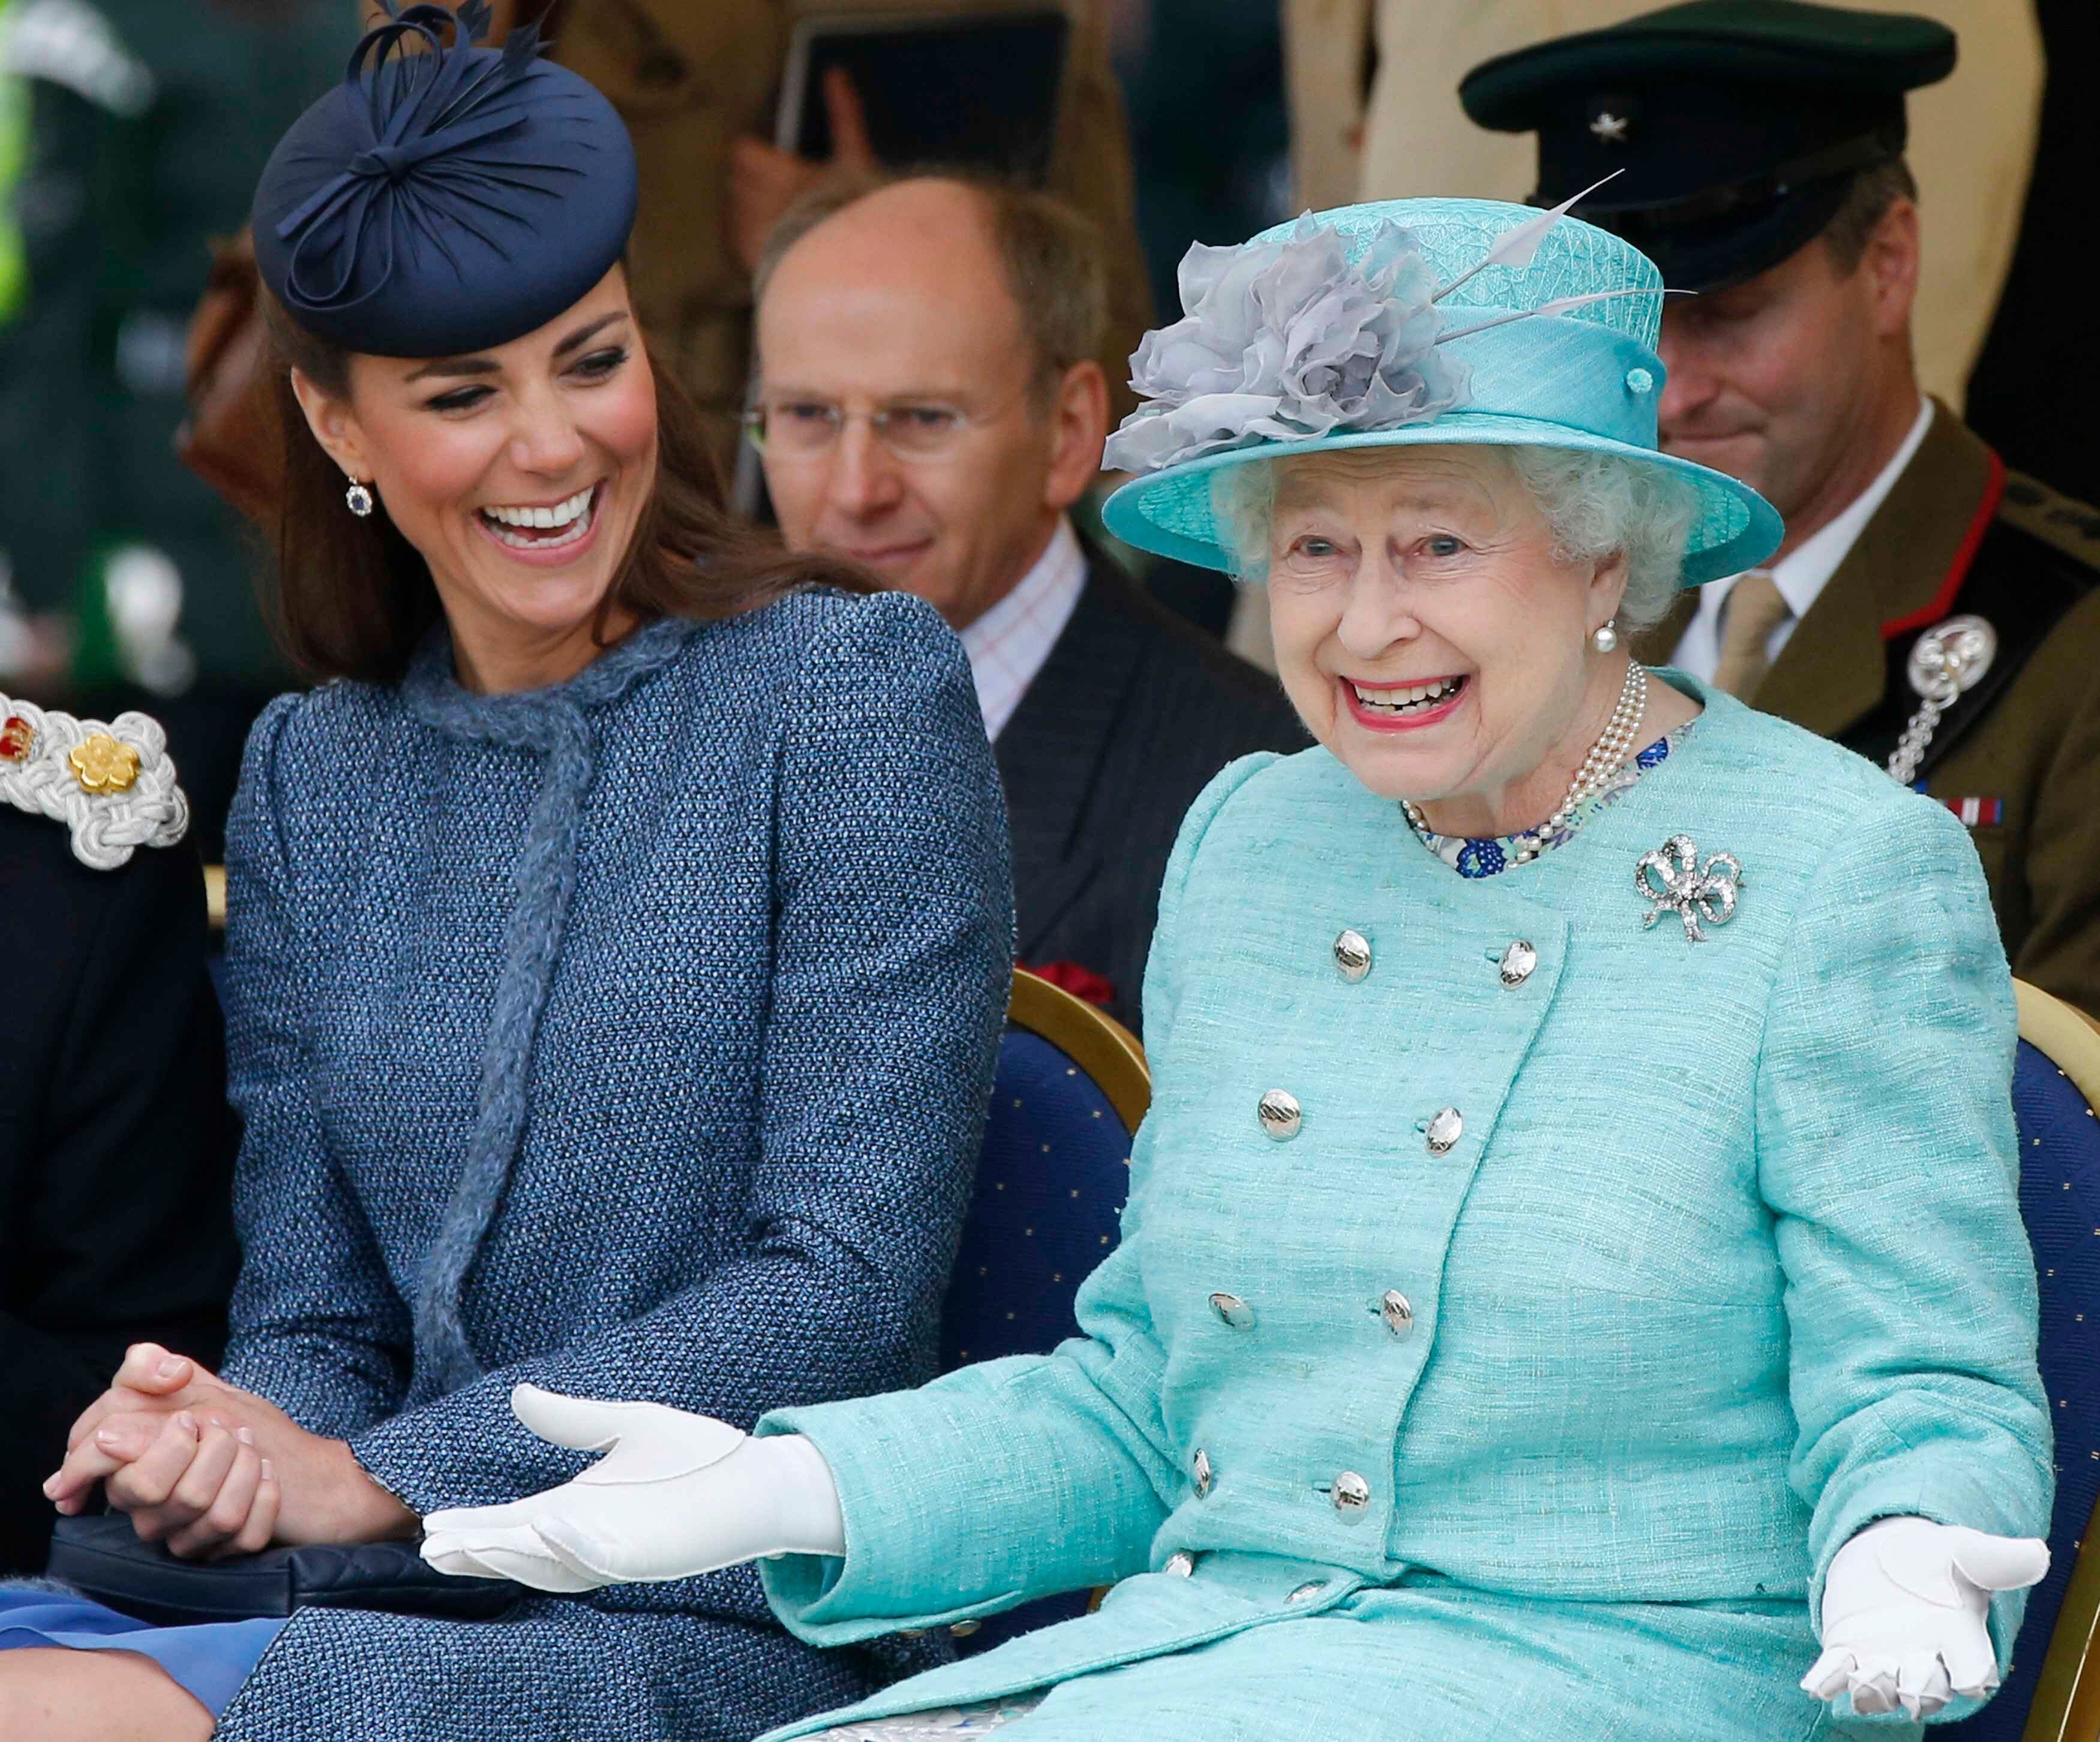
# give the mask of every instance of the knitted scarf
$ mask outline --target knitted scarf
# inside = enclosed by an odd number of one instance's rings
[[[470,694],[453,681],[451,641],[441,625],[421,647],[403,683],[403,698],[422,724],[446,737],[532,752],[543,759],[540,782],[514,876],[514,896],[483,1057],[476,1114],[459,1176],[426,1258],[413,1310],[417,1388],[447,1393],[479,1378],[483,1372],[468,1342],[461,1312],[464,1285],[505,1196],[526,1121],[532,1056],[538,1029],[560,955],[577,872],[577,846],[585,804],[596,771],[598,743],[591,714],[619,699],[673,658],[696,625],[683,620],[663,620],[638,628],[566,683],[540,690],[492,697]]]

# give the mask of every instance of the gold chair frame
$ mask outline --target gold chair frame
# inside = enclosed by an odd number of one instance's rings
[[[1149,1108],[1151,1089],[1149,1069],[1141,1044],[1131,1031],[1104,1012],[1039,977],[1017,968],[1013,976],[1008,1020],[1014,1026],[1036,1035],[1058,1048],[1101,1088],[1127,1131],[1134,1134]]]
[[[2022,1742],[2100,1742],[2100,1555],[2083,1551],[2100,1527],[2100,1505],[2097,1505],[2076,1551],[2078,1556],[2044,1658]],[[2083,1012],[2036,987],[2015,980],[2020,1035],[2058,1066],[2083,1095],[2089,1109],[2100,1108],[2100,1029]]]

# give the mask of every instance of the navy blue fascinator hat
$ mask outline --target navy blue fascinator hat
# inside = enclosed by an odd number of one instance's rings
[[[258,185],[253,214],[256,254],[263,280],[301,327],[329,343],[362,353],[417,358],[457,355],[509,342],[554,320],[589,292],[622,256],[634,220],[638,183],[633,150],[623,122],[603,95],[577,74],[542,60],[536,28],[513,32],[501,51],[478,46],[492,21],[488,0],[463,0],[457,9],[385,0],[390,19],[356,45],[344,82],[305,112],[276,147]]]

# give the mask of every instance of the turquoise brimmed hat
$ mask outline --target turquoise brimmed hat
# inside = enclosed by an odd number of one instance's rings
[[[1411,199],[1342,207],[1270,229],[1237,248],[1192,247],[1180,269],[1185,319],[1147,336],[1132,360],[1132,385],[1145,401],[1108,441],[1105,465],[1138,474],[1105,505],[1107,529],[1132,545],[1211,568],[1231,570],[1212,505],[1212,479],[1221,470],[1296,455],[1369,448],[1436,445],[1529,446],[1612,453],[1684,478],[1701,503],[1683,561],[1683,584],[1696,585],[1754,567],[1780,546],[1781,518],[1756,491],[1716,471],[1658,452],[1657,412],[1665,373],[1657,352],[1663,284],[1656,267],[1629,243],[1565,214],[1473,199]]]

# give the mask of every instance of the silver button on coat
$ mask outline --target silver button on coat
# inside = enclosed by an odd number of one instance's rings
[[[1343,980],[1352,983],[1361,982],[1371,970],[1373,959],[1370,942],[1362,933],[1351,928],[1343,930],[1336,937],[1332,946],[1333,961]]]
[[[1233,1294],[1221,1292],[1213,1292],[1209,1297],[1210,1304],[1219,1318],[1229,1327],[1242,1330],[1251,1330],[1255,1323],[1255,1313],[1245,1300]]]
[[[1327,1581],[1312,1581],[1297,1585],[1287,1594],[1286,1602],[1295,1605],[1308,1602],[1325,1591],[1327,1587]]]
[[[1537,966],[1538,955],[1534,947],[1529,941],[1520,940],[1511,942],[1500,958],[1498,971],[1502,984],[1505,988],[1514,989],[1524,983]]]
[[[1464,1129],[1462,1116],[1456,1108],[1446,1107],[1434,1115],[1428,1122],[1426,1137],[1427,1148],[1431,1156],[1441,1157],[1448,1154],[1459,1141]]]
[[[1213,1471],[1211,1460],[1206,1450],[1199,1449],[1195,1452],[1192,1462],[1196,1495],[1200,1499],[1207,1497],[1213,1484]]]
[[[1302,1112],[1298,1100],[1286,1091],[1274,1089],[1263,1094],[1258,1105],[1258,1117],[1263,1131],[1274,1141],[1286,1141],[1297,1136],[1302,1122]]]
[[[1399,1291],[1389,1290],[1383,1294],[1379,1302],[1379,1311],[1387,1327],[1396,1338],[1404,1338],[1410,1334],[1414,1325],[1414,1316],[1411,1304],[1405,1295]]]
[[[1192,1575],[1195,1563],[1194,1556],[1187,1551],[1177,1551],[1169,1556],[1162,1566],[1162,1571],[1170,1575],[1185,1577]]]
[[[1333,1484],[1332,1499],[1335,1508],[1345,1523],[1360,1522],[1368,1511],[1371,1499],[1371,1491],[1366,1479],[1355,1472],[1344,1471],[1336,1477]]]

